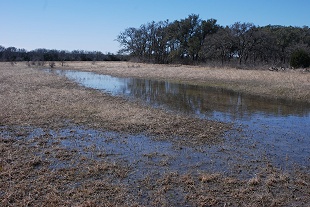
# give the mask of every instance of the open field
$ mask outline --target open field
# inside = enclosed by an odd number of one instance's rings
[[[288,172],[274,167],[268,161],[256,161],[262,163],[250,177],[243,178],[238,174],[242,171],[250,171],[246,165],[238,166],[238,170],[229,172],[201,170],[194,167],[185,167],[182,171],[172,169],[171,164],[175,158],[167,152],[151,149],[141,157],[129,162],[130,157],[125,158],[118,154],[110,152],[97,142],[91,141],[97,138],[105,138],[104,144],[114,146],[129,146],[131,140],[141,135],[151,137],[150,144],[172,142],[172,150],[176,153],[189,146],[199,150],[199,145],[220,145],[223,135],[233,127],[229,124],[199,119],[152,108],[141,103],[129,101],[120,97],[114,97],[95,90],[84,88],[60,76],[49,74],[21,63],[13,65],[9,63],[0,63],[0,181],[0,206],[158,206],[310,206],[310,175],[308,171],[298,167]],[[277,90],[278,98],[296,99],[309,102],[309,74],[294,71],[277,73],[269,71],[244,71],[232,69],[216,69],[182,66],[175,67],[158,65],[148,65],[132,63],[89,62],[83,63],[68,62],[64,68],[81,70],[121,76],[143,77],[209,84],[258,95],[269,97]],[[143,146],[135,145],[133,151]],[[91,144],[84,145],[89,139]],[[57,69],[60,63],[56,63]]]

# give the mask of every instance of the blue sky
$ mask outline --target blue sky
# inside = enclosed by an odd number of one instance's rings
[[[169,20],[172,21],[186,18],[190,14],[198,14],[200,18],[206,20],[212,18],[217,19],[219,24],[223,26],[230,25],[236,22],[249,22],[259,26],[272,25],[299,26],[301,27],[305,25],[310,26],[310,0],[193,0],[155,0],[151,1],[143,0],[0,0],[0,18],[1,22],[0,33],[0,45],[6,47],[13,46],[30,50],[38,48],[75,50],[76,49],[92,51],[111,52],[115,53],[120,49],[118,42],[114,41],[119,33],[129,27],[138,27],[142,24],[153,21]]]

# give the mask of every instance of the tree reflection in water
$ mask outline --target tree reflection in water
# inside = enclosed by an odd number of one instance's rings
[[[120,95],[128,98],[139,99],[155,107],[160,107],[178,113],[183,113],[196,116],[202,118],[227,122],[232,122],[239,126],[242,126],[245,134],[241,136],[253,139],[257,148],[266,149],[266,153],[278,160],[277,162],[286,162],[284,158],[289,156],[294,162],[307,163],[310,158],[310,108],[309,104],[290,101],[271,99],[266,99],[259,97],[250,96],[230,91],[203,86],[183,84],[164,81],[130,78],[121,78],[87,72],[64,70],[46,70],[64,76],[77,82],[83,86],[101,90],[112,95]],[[234,137],[240,137],[240,134],[235,134]]]

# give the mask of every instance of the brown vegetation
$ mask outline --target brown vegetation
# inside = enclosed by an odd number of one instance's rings
[[[151,205],[156,205],[167,206],[176,199],[182,200],[184,203],[179,203],[179,205],[183,205],[185,203],[189,203],[194,206],[306,206],[310,203],[308,186],[309,177],[303,177],[304,180],[300,183],[297,178],[293,178],[276,170],[269,166],[262,170],[261,173],[248,180],[240,180],[233,177],[227,177],[220,174],[213,174],[202,172],[197,173],[199,174],[180,174],[177,172],[169,172],[154,180],[154,175],[147,177],[142,181],[142,185],[148,190],[152,200]],[[178,198],[181,194],[182,199]]]
[[[1,68],[1,92],[0,97],[2,104],[0,116],[0,125],[12,125],[58,126],[62,124],[64,120],[80,124],[84,124],[90,127],[99,128],[109,130],[136,133],[146,133],[154,135],[159,135],[170,136],[174,135],[192,137],[196,137],[201,134],[212,139],[218,136],[226,130],[227,126],[223,124],[209,121],[205,121],[168,113],[142,105],[138,103],[130,103],[119,97],[112,97],[94,90],[84,88],[61,77],[54,75],[49,75],[39,70],[28,68],[22,65],[18,65],[13,67],[8,64],[2,63]]]
[[[115,156],[102,153],[94,155],[96,151],[90,147],[86,149],[92,153],[88,155],[77,147],[73,149],[65,148],[61,143],[66,140],[79,138],[49,134],[49,130],[55,130],[75,125],[108,131],[115,131],[127,134],[149,134],[167,140],[180,136],[186,138],[187,144],[194,145],[203,142],[212,143],[220,138],[230,127],[226,124],[196,119],[182,115],[177,115],[143,105],[138,102],[130,102],[120,97],[113,97],[95,90],[84,88],[61,77],[31,68],[22,63],[13,66],[8,63],[0,63],[0,98],[1,102],[0,117],[0,206],[145,206],[306,206],[310,206],[310,178],[308,172],[284,172],[268,165],[252,178],[240,179],[237,174],[226,175],[221,172],[214,173],[189,169],[185,173],[169,170],[169,157],[165,157],[161,165],[167,166],[167,173],[152,173],[132,180],[131,173],[135,173],[135,165],[129,166],[126,160],[108,159]],[[152,78],[163,78],[166,72],[168,79],[205,83],[209,80],[224,80],[230,79],[237,83],[262,80],[254,76],[250,80],[240,75],[242,71],[230,69],[217,79],[215,75],[224,69],[210,69],[195,67],[165,67],[154,65],[141,65],[130,63],[86,63],[66,63],[73,68],[126,76],[138,76]],[[296,80],[301,81],[301,88],[291,89],[296,90],[307,87],[309,75],[292,72],[286,76],[288,80],[276,79],[282,84],[289,83],[293,86]],[[32,134],[37,126],[47,132],[40,135]],[[275,80],[264,71],[266,84]],[[145,154],[145,158],[157,156],[153,153]],[[183,147],[185,143],[179,142],[177,146]],[[235,77],[232,72],[236,71]]]

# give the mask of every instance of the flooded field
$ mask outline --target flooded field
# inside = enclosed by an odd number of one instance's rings
[[[309,169],[310,165],[310,120],[310,109],[309,104],[289,101],[265,99],[251,96],[245,96],[241,94],[207,87],[152,80],[132,78],[120,78],[107,75],[100,75],[95,73],[65,70],[47,70],[50,72],[65,76],[70,79],[75,81],[84,86],[100,90],[118,96],[124,96],[130,99],[139,99],[152,106],[179,113],[195,116],[201,118],[233,123],[236,128],[242,129],[242,131],[237,130],[228,132],[225,141],[217,146],[200,146],[200,153],[189,152],[188,149],[179,151],[180,154],[174,157],[186,157],[183,153],[191,154],[201,166],[210,166],[208,162],[214,162],[215,168],[222,171],[231,170],[227,165],[231,162],[237,165],[246,160],[256,163],[264,160],[270,162],[275,166],[285,169],[290,169],[297,166],[301,166]],[[148,141],[140,146],[150,150],[154,146],[160,145],[163,153],[171,151],[167,147],[170,143],[160,143],[154,142],[150,145]],[[144,138],[136,142],[144,143],[141,140],[148,140]],[[220,150],[224,153],[215,153]],[[213,160],[212,155],[218,158]],[[150,154],[159,153],[151,151]],[[192,159],[187,162],[192,164]],[[147,150],[141,150],[147,154]],[[178,167],[180,161],[176,161]]]
[[[0,97],[2,106],[0,112],[0,206],[222,206],[310,206],[310,201],[309,104],[297,102],[261,98],[209,87],[181,83],[177,81],[160,81],[150,78],[122,78],[81,71],[31,68],[22,64],[12,65],[8,63],[2,63],[0,69]],[[121,65],[108,63],[116,69]],[[134,69],[125,65],[124,71]],[[137,71],[148,69],[135,67]]]

